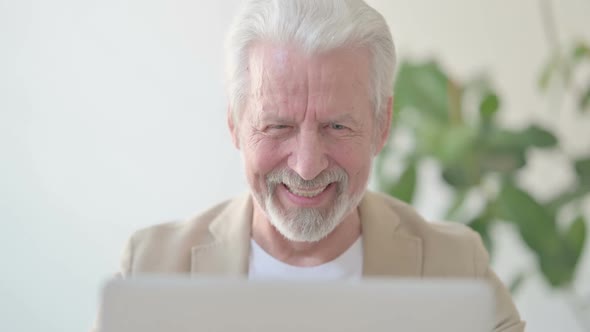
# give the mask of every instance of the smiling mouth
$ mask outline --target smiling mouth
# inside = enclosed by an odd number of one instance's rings
[[[320,194],[325,191],[325,190],[331,183],[321,187],[311,188],[302,188],[292,187],[284,183],[283,184],[287,189],[289,192],[300,197],[311,198],[318,196]]]

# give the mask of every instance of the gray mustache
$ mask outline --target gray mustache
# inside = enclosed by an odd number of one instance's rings
[[[284,168],[282,169],[274,170],[268,174],[267,173],[266,180],[268,185],[273,187],[279,184],[284,183],[289,186],[300,188],[315,188],[322,187],[334,182],[347,183],[348,179],[346,172],[340,168],[337,168],[323,171],[315,178],[311,180],[306,180],[302,178],[295,172],[289,169]]]

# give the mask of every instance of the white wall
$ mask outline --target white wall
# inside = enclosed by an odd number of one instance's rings
[[[189,216],[214,203],[246,189],[238,153],[232,148],[225,126],[225,100],[223,88],[223,36],[239,0],[208,1],[70,0],[0,0],[0,331],[77,331],[87,329],[94,316],[99,283],[117,268],[122,245],[133,230],[155,223]],[[537,95],[533,84],[537,69],[547,53],[535,1],[436,1],[432,0],[398,1],[369,1],[391,21],[400,54],[424,57],[433,54],[462,79],[480,71],[491,71],[502,94],[506,97],[506,122],[518,126],[534,118],[559,127],[572,152],[589,150],[588,122],[575,122],[566,114],[551,114]],[[560,300],[551,301],[540,279],[527,283],[517,302],[532,331],[580,331]],[[590,12],[590,3],[581,0],[559,2],[558,19],[563,39],[583,32],[590,41],[590,31],[583,15]],[[502,277],[508,279],[515,267],[534,263],[509,230],[500,229],[497,234],[503,244],[495,263]],[[567,185],[568,175],[546,178],[542,170],[536,170],[540,191]],[[590,257],[586,255],[583,271],[589,271]],[[434,214],[427,204],[423,207],[427,214]]]

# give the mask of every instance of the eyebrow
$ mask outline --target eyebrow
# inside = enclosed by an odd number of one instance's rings
[[[270,122],[282,124],[293,122],[293,120],[287,117],[281,116],[274,112],[262,112],[257,118],[257,123],[266,123]],[[331,119],[324,122],[329,123],[350,123],[354,125],[359,125],[359,122],[349,113],[340,114],[335,116]]]
[[[290,120],[283,116],[278,115],[277,112],[261,112],[257,118],[258,123],[263,122],[274,122],[285,123],[290,121]]]
[[[345,114],[338,115],[328,122],[331,123],[335,123],[344,124],[348,126],[352,126],[354,128],[358,128],[363,127],[363,126],[362,122],[356,121],[358,120],[349,113],[343,113]]]
[[[330,122],[350,122],[356,124],[358,123],[354,117],[349,113],[345,113],[338,116],[337,115],[333,121]]]

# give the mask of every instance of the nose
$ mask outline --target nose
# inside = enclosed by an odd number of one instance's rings
[[[288,166],[302,178],[305,180],[311,180],[317,177],[321,172],[327,168],[329,164],[324,145],[321,139],[320,134],[312,130],[302,131],[298,134],[295,146],[288,160]]]

